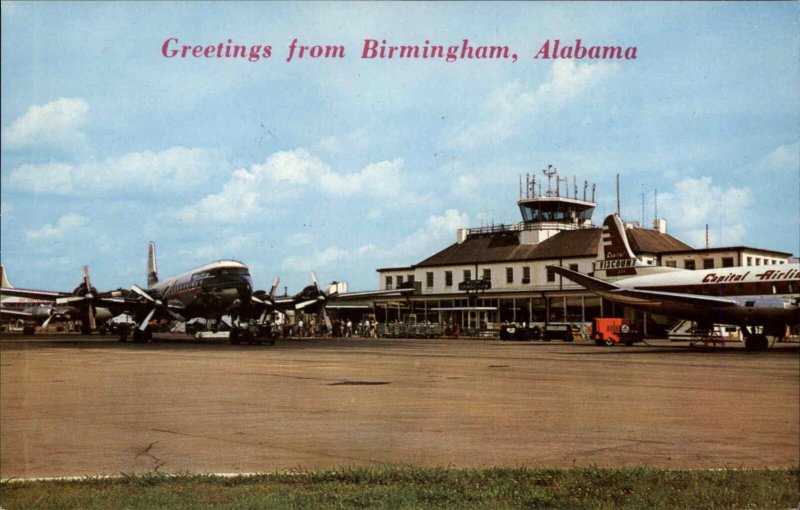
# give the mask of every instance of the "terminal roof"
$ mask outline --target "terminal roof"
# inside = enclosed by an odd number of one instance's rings
[[[574,230],[565,230],[537,244],[521,244],[517,232],[502,232],[489,235],[471,236],[461,243],[455,243],[415,265],[415,267],[456,265],[567,258],[596,256],[602,230],[598,227]],[[656,254],[684,250],[691,250],[690,246],[668,234],[664,234],[655,230],[639,228],[633,228],[625,230],[634,253],[647,253]]]

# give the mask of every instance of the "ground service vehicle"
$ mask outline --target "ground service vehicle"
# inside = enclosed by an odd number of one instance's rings
[[[542,341],[549,341],[555,339],[559,339],[565,342],[572,342],[578,334],[578,332],[571,323],[548,323],[544,325],[544,329],[542,333]]]
[[[643,340],[641,329],[637,324],[623,318],[595,318],[592,327],[592,337],[596,345],[606,345],[610,346],[616,343],[623,343],[626,345],[632,345]]]

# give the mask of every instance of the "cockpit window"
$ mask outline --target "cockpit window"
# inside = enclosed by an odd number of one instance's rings
[[[249,276],[249,270],[246,268],[226,268],[220,270],[220,276]]]

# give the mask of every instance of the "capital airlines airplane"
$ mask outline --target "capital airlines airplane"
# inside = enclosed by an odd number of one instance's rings
[[[767,335],[779,337],[784,336],[786,327],[800,324],[800,264],[784,264],[734,267],[700,270],[690,270],[644,265],[636,258],[629,245],[622,222],[616,214],[605,218],[594,274],[604,273],[604,280],[559,266],[546,266],[552,271],[571,280],[607,300],[651,313],[692,320],[704,325],[719,324],[739,325],[745,337],[745,345],[748,350],[762,350],[768,347]]]

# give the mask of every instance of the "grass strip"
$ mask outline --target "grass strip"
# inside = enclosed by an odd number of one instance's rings
[[[797,508],[800,501],[800,469],[670,470],[641,467],[615,468],[582,467],[569,469],[521,468],[452,469],[403,466],[349,467],[331,470],[309,471],[230,477],[186,474],[170,475],[158,474],[126,475],[116,478],[89,478],[73,481],[8,481],[0,484],[0,507],[7,510],[40,509],[246,509],[263,508],[326,509],[360,508],[371,509],[446,509],[457,508],[480,509],[654,509],[661,508],[786,509]]]

